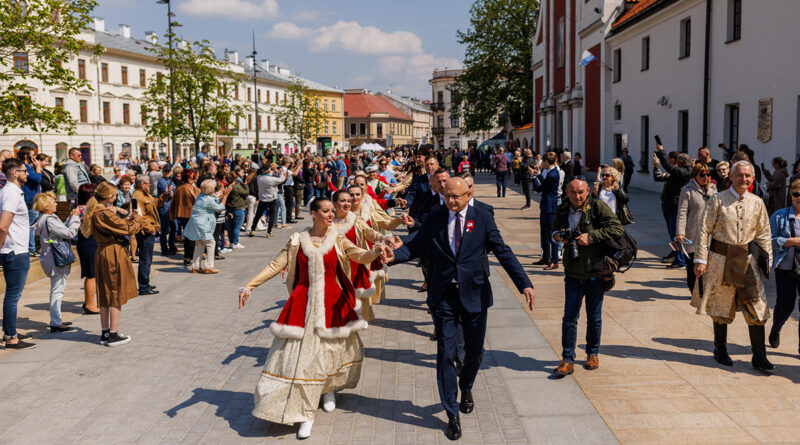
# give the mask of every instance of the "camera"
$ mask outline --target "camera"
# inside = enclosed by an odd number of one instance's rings
[[[570,260],[575,260],[579,255],[577,239],[581,234],[578,230],[574,229],[566,228],[558,231],[558,235],[565,243],[565,249]]]

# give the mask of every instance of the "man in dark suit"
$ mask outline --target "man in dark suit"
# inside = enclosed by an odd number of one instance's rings
[[[426,174],[414,177],[405,198],[406,200],[406,206],[413,214],[415,205],[423,204],[416,198],[426,196],[426,193],[430,193],[430,177],[435,171],[439,169],[440,165],[437,158],[432,155],[430,155],[425,158],[425,170]]]
[[[530,169],[533,176],[532,186],[534,190],[541,193],[540,208],[540,242],[542,250],[542,258],[534,265],[545,265],[545,270],[558,269],[558,244],[551,239],[553,222],[558,204],[558,197],[560,178],[560,174],[556,165],[557,156],[555,152],[546,152],[542,159],[541,169]]]
[[[459,411],[468,414],[475,408],[471,392],[474,381],[481,364],[488,308],[492,305],[492,291],[488,281],[488,265],[483,261],[488,252],[492,252],[509,275],[519,291],[524,294],[532,311],[535,295],[531,283],[512,251],[504,242],[490,212],[468,205],[470,199],[468,185],[462,178],[452,178],[446,182],[444,197],[447,208],[440,209],[428,217],[413,240],[396,250],[394,263],[401,263],[427,253],[430,259],[429,270],[430,284],[428,290],[427,304],[432,310],[435,326],[439,334],[437,352],[437,381],[441,400],[449,419],[446,434],[449,439],[456,440],[461,437]],[[456,358],[456,333],[459,320],[463,326],[465,341],[465,359],[459,379],[454,364]],[[461,404],[456,403],[459,387],[462,393]]]
[[[444,206],[444,199],[442,195],[446,181],[451,178],[448,172],[445,168],[438,168],[430,177],[430,189],[428,193],[422,196],[417,196],[417,205],[414,206],[414,211],[410,213],[411,217],[415,219],[414,230],[418,230],[421,226],[427,216],[433,212]]]

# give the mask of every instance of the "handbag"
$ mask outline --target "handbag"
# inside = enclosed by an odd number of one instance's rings
[[[54,262],[57,267],[65,267],[77,261],[69,241],[59,238],[55,240],[51,239],[49,227],[49,217],[48,220],[45,224],[48,234],[48,238],[47,242],[50,246]]]

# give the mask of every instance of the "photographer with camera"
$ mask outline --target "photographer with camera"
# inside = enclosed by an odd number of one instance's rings
[[[603,242],[623,235],[624,231],[622,224],[608,206],[602,201],[591,198],[589,187],[585,178],[581,176],[576,176],[569,179],[566,186],[566,194],[568,199],[560,204],[556,211],[553,226],[556,231],[551,235],[555,241],[564,243],[564,251],[563,262],[565,270],[565,308],[562,323],[562,360],[554,372],[558,375],[565,376],[573,373],[577,332],[577,323],[583,298],[586,297],[587,326],[586,343],[587,360],[583,367],[589,370],[596,369],[599,365],[598,355],[600,343],[602,305],[606,281],[600,278],[600,273],[596,265],[604,256]]]

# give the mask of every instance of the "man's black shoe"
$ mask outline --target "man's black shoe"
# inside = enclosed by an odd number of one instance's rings
[[[450,440],[454,441],[460,439],[462,435],[460,423],[460,419],[457,415],[456,417],[449,417],[448,423],[446,431],[446,437]]]
[[[533,265],[547,265],[550,263],[549,261],[542,258],[538,261],[531,264]]]
[[[465,414],[469,414],[473,411],[474,407],[474,402],[472,396],[471,391],[463,391],[461,401],[459,408],[460,411]]]
[[[669,264],[671,265],[666,266],[667,269],[684,268],[685,266],[675,263]]]
[[[780,344],[780,333],[779,331],[777,332],[770,332],[768,339],[769,345],[773,348],[778,348]]]
[[[152,289],[148,291],[141,291],[137,294],[141,296],[146,295],[151,295],[158,294],[159,292],[159,291]]]

